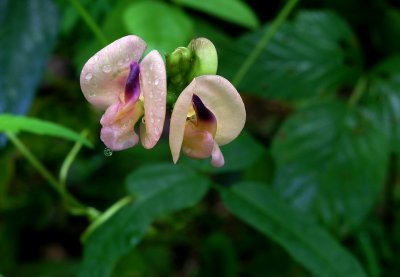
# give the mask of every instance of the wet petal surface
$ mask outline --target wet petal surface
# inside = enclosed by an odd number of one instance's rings
[[[147,45],[141,38],[133,35],[129,35],[115,41],[101,50],[88,60],[88,62],[83,67],[80,78],[81,89],[86,99],[93,105],[100,108],[105,109],[114,103],[121,93],[124,93],[124,89],[130,70],[130,63],[133,61],[138,62],[145,50]]]
[[[165,119],[166,107],[167,85],[165,64],[159,52],[153,50],[144,58],[140,64],[140,85],[144,101],[145,117],[145,123],[141,123],[140,130],[141,141],[143,146],[148,149],[153,147],[158,141],[162,133]]]

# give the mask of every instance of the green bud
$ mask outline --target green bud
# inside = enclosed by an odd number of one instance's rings
[[[218,63],[218,59],[217,52],[215,47],[211,41],[205,38],[198,38],[191,41],[188,47],[193,54],[193,58],[190,72],[188,75],[188,80],[192,80],[194,78],[198,76],[205,75],[215,75],[217,71]]]

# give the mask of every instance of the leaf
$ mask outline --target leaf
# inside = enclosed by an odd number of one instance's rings
[[[272,147],[272,153],[277,165],[276,174],[274,184],[275,188],[298,209],[313,213],[327,226],[341,234],[345,234],[360,224],[378,199],[384,181],[388,157],[388,143],[385,137],[359,110],[350,108],[343,103],[336,102],[315,104],[295,114],[286,121],[274,139]]]
[[[347,84],[352,84],[360,73],[361,63],[360,48],[354,34],[344,20],[333,13],[317,11],[302,11],[297,16],[294,21],[283,24],[263,51],[239,85],[239,90],[267,98],[291,100],[298,100],[332,93],[338,88]],[[220,61],[220,75],[232,78],[238,69],[244,62],[259,42],[269,25],[253,33],[246,34],[234,43],[217,45]]]
[[[400,54],[389,58],[374,68],[371,73],[369,88],[362,102],[365,108],[364,111],[366,116],[375,123],[375,125],[383,131],[391,142],[391,149],[397,153],[400,153],[400,144],[398,143],[400,140]]]
[[[91,143],[88,140],[77,133],[63,126],[50,122],[38,119],[25,117],[21,116],[15,116],[7,114],[2,114],[4,115],[0,115],[0,132],[14,132],[25,131],[36,134],[41,135],[49,135],[66,139],[80,142],[89,147],[93,147]]]
[[[324,230],[284,202],[277,193],[268,187],[257,183],[243,182],[222,191],[222,198],[225,204],[232,213],[251,226],[278,243],[288,251],[291,256],[309,270],[316,276],[366,276],[364,271],[356,259]]]
[[[208,179],[198,175],[193,171],[189,169],[178,165],[166,164],[159,164],[157,165],[145,166],[138,169],[128,176],[126,183],[127,188],[130,194],[134,195],[135,199],[133,203],[127,205],[120,210],[112,217],[91,234],[85,246],[83,263],[81,266],[79,276],[83,276],[87,277],[94,276],[98,277],[110,275],[119,258],[128,253],[142,238],[153,220],[159,216],[195,205],[204,195],[207,192],[209,185]]]
[[[35,92],[41,78],[51,51],[54,45],[58,28],[58,19],[56,7],[51,0],[38,0],[24,1],[2,0],[0,4],[0,47],[0,113],[4,113],[25,114],[28,110],[34,97]],[[4,137],[0,135],[0,145],[4,141]]]
[[[177,47],[187,45],[193,34],[193,24],[190,18],[180,10],[168,4],[160,2],[144,1],[131,4],[123,14],[125,25],[129,33],[133,33],[143,38],[148,44],[150,49],[156,49],[162,53],[172,52]]]
[[[175,3],[204,12],[208,14],[239,25],[249,28],[257,28],[259,25],[259,21],[256,15],[252,10],[245,2],[238,0],[204,0],[200,1],[194,0],[174,0]]]
[[[265,155],[266,155],[266,148],[254,139],[249,133],[243,131],[235,140],[228,144],[221,147],[221,150],[224,156],[225,162],[225,166],[218,168],[211,166],[210,159],[196,160],[192,159],[182,155],[182,160],[197,169],[208,172],[222,173],[226,172],[237,171],[247,168],[253,165]]]

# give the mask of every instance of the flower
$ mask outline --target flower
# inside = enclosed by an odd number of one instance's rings
[[[100,136],[105,145],[112,150],[122,150],[137,145],[139,138],[134,129],[138,120],[143,117],[140,127],[140,139],[143,146],[148,149],[153,147],[159,139],[164,125],[166,104],[166,71],[164,62],[160,54],[154,50],[140,60],[147,46],[141,38],[133,35],[129,35],[112,42],[89,59],[82,69],[80,80],[81,88],[86,99],[96,107],[106,110],[100,121],[102,127]]]
[[[229,143],[239,135],[245,124],[246,114],[244,104],[239,94],[233,85],[229,81],[218,75],[204,75],[195,78],[182,92],[179,96],[175,104],[171,117],[169,139],[170,147],[174,163],[176,163],[179,158],[181,150],[185,154],[190,157],[199,159],[206,158],[211,156],[211,164],[216,167],[220,167],[224,165],[224,158],[219,146]]]

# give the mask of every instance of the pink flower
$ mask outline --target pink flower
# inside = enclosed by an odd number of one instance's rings
[[[143,146],[148,149],[153,147],[159,139],[164,125],[166,104],[166,93],[167,89],[165,64],[160,54],[154,50],[140,60],[147,46],[141,38],[133,35],[129,35],[115,41],[101,50],[92,57],[88,61],[83,67],[80,79],[81,88],[86,99],[96,107],[106,110],[100,121],[102,127],[100,136],[105,145],[112,150],[122,150],[138,144],[139,138],[134,129],[138,120],[143,117],[140,126],[140,139]]]
[[[219,146],[229,143],[239,135],[244,126],[246,118],[246,114],[244,104],[239,94],[232,84],[221,76],[215,75],[205,75],[196,78],[185,88],[179,96],[175,104],[171,117],[169,141],[174,163],[176,163],[179,158],[181,151],[189,157],[200,159],[206,158],[211,156],[211,162],[213,166],[220,167],[224,165],[224,158]]]

